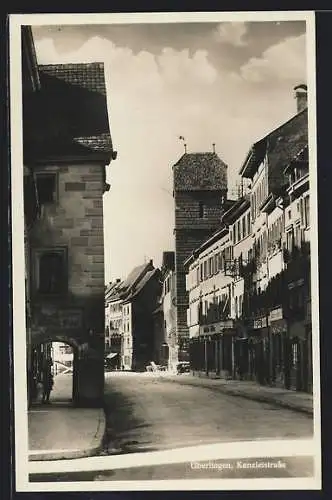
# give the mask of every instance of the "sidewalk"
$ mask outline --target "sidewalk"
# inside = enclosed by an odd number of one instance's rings
[[[94,455],[100,450],[105,429],[105,417],[103,409],[89,408],[75,408],[70,404],[72,381],[72,374],[61,374],[54,377],[54,388],[51,394],[51,405],[45,405],[38,402],[32,405],[29,411],[28,418],[29,444],[29,461],[52,460],[79,458]]]
[[[194,376],[190,374],[173,375],[165,372],[161,376],[179,384],[186,384],[194,386],[212,388],[217,391],[232,395],[270,404],[307,414],[313,417],[313,395],[307,393],[260,385],[257,383],[249,381],[228,380],[222,379],[214,379],[203,376]]]

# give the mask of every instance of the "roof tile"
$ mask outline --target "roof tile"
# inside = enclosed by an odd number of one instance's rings
[[[40,65],[39,70],[41,89],[24,101],[24,154],[27,162],[39,159],[71,156],[88,157],[97,153],[105,156],[105,162],[109,162],[113,150],[108,116],[104,67],[103,63],[90,63],[88,64],[72,64]]]
[[[174,190],[200,190],[222,190],[227,189],[227,166],[216,153],[206,152],[199,153],[185,153],[174,166]]]

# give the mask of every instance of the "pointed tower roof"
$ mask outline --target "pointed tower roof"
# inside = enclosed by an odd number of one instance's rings
[[[227,164],[214,152],[199,152],[197,153],[185,153],[173,167],[174,177],[174,191],[201,191],[203,190],[210,191],[224,190],[227,189]]]

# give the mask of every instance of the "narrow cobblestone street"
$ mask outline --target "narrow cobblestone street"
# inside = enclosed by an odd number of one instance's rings
[[[111,372],[106,374],[105,395],[106,427],[103,450],[101,455],[102,470],[90,470],[89,459],[86,459],[86,469],[76,472],[43,474],[32,474],[29,480],[36,481],[86,481],[135,480],[207,478],[296,477],[310,477],[313,472],[313,460],[312,456],[282,456],[274,453],[273,447],[268,450],[272,460],[279,461],[284,465],[279,468],[248,468],[239,466],[239,463],[257,460],[247,458],[253,448],[253,442],[262,441],[262,455],[258,460],[267,460],[263,441],[272,440],[308,440],[312,439],[313,421],[310,416],[273,405],[217,392],[205,386],[190,385],[190,379],[184,384],[184,378],[180,376],[178,381],[152,373]],[[136,453],[156,452],[193,446],[217,446],[221,443],[225,443],[223,449],[233,443],[243,446],[243,460],[218,459],[213,461],[213,467],[201,468],[194,463],[169,463],[144,466],[143,460],[137,460],[137,466],[131,467],[124,462],[114,467],[114,460],[124,459],[124,455],[131,456]],[[292,450],[296,455],[297,450],[296,441]],[[248,441],[248,448],[243,442]]]
[[[205,387],[196,387],[181,384],[181,377],[178,384],[161,377],[147,374],[113,373],[106,378],[105,396],[107,416],[107,441],[105,445],[109,453],[134,452],[140,450],[156,450],[186,446],[220,442],[229,442],[242,440],[283,439],[306,438],[312,435],[312,418],[267,404],[223,394],[218,394]]]

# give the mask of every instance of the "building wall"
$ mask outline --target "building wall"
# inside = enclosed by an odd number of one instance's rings
[[[225,274],[224,261],[232,258],[232,247],[228,231],[224,236],[200,253],[195,261],[190,265],[188,274],[187,285],[189,293],[189,304],[188,321],[190,336],[192,338],[199,336],[201,332],[199,314],[200,306],[202,315],[206,315],[211,305],[215,302],[219,303],[227,297],[230,297],[230,288],[232,281],[232,277]]]
[[[251,255],[254,240],[252,235],[251,216],[251,210],[250,207],[242,213],[230,226],[230,234],[232,235],[233,249],[233,256],[235,261],[239,262],[239,259],[242,259],[243,264],[246,264]],[[244,297],[244,278],[237,273],[232,281],[231,308],[231,317],[235,319],[242,317],[242,309]]]
[[[164,319],[165,335],[165,340],[168,346],[169,355],[168,358],[168,367],[171,371],[175,369],[178,358],[178,350],[176,334],[176,308],[174,304],[174,301],[176,297],[176,288],[175,271],[169,271],[164,278],[162,299]]]
[[[175,213],[175,225],[176,229],[205,229],[209,230],[219,225],[223,207],[223,191],[221,190],[209,191],[174,191]]]
[[[201,229],[190,230],[180,230],[176,230],[175,237],[176,253],[175,262],[176,284],[177,325],[177,336],[187,338],[189,334],[187,322],[188,294],[186,290],[186,276],[184,268],[184,262],[196,248],[198,248],[211,234],[212,230]]]
[[[184,262],[196,248],[200,246],[212,233],[218,227],[223,210],[223,204],[227,196],[227,165],[214,153],[195,153],[183,155],[173,168],[173,182],[175,210],[175,262],[176,284],[176,306],[177,310],[176,327],[176,333],[179,346],[179,357],[187,358],[189,333],[187,322],[188,296],[186,285],[185,271],[183,266]]]
[[[166,348],[166,336],[164,322],[164,316],[161,307],[158,311],[153,314],[153,336],[154,343],[153,361],[158,365],[168,366],[168,348]]]
[[[284,267],[283,252],[282,252],[284,236],[285,219],[284,214],[283,205],[281,206],[276,206],[268,216],[267,220],[268,228],[268,267],[269,279],[274,277],[283,271]]]
[[[179,338],[189,338],[189,332],[187,322],[188,295],[186,288],[186,283],[185,272],[183,264],[193,251],[201,245],[212,233],[219,226],[222,213],[222,206],[224,192],[221,190],[209,191],[174,191],[175,207],[175,247],[176,251],[175,258],[176,284],[177,306],[177,334]]]
[[[158,299],[161,294],[161,278],[160,271],[156,270],[146,283],[138,294],[133,300],[132,307],[132,329],[133,355],[132,368],[136,370],[145,370],[146,366],[153,360],[154,356],[155,341],[154,336],[154,312],[158,305]]]
[[[107,303],[106,311],[105,340],[105,348],[110,350],[112,343],[112,335],[122,335],[123,331],[122,325],[123,321],[122,303],[120,299],[118,300],[114,300]]]
[[[310,241],[310,215],[308,215],[311,211],[306,209],[307,205],[309,208],[309,200],[310,196],[308,188],[307,190],[293,200],[285,210],[285,230],[286,246],[290,251],[290,246],[292,242],[299,247],[301,246],[301,241]],[[291,231],[293,236],[290,239],[288,236]]]
[[[122,305],[122,335],[123,339],[122,358],[122,363],[123,367],[127,370],[131,370],[133,367],[133,333],[134,323],[133,310],[133,306],[131,302],[127,302]]]
[[[103,211],[104,167],[98,164],[67,165],[36,166],[37,183],[39,174],[56,174],[56,202],[42,205],[40,218],[36,222],[30,232],[31,252],[31,288],[33,308],[32,313],[32,342],[36,343],[51,339],[55,340],[60,335],[86,346],[77,360],[81,365],[93,366],[93,370],[74,370],[81,375],[74,385],[82,400],[102,398],[103,384],[103,367],[100,361],[104,350],[104,253],[103,230]],[[64,259],[64,288],[61,293],[50,295],[38,292],[39,259],[45,251],[59,250]]]

